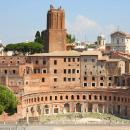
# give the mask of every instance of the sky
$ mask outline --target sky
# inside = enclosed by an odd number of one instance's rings
[[[65,10],[66,22],[66,26],[67,32],[73,34],[71,35],[75,35],[77,40],[88,41],[96,41],[98,35],[102,34],[106,36],[106,39],[109,43],[110,39],[110,34],[114,31],[119,30],[130,33],[130,0],[0,0],[0,39],[4,44],[21,42],[26,41],[32,41],[34,38],[37,30],[41,31],[46,29],[46,18],[47,12],[50,6],[50,4],[52,4],[57,8],[61,6]]]

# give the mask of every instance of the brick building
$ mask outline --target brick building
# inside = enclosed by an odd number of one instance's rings
[[[51,39],[46,42],[48,49],[48,53],[36,54],[24,57],[18,56],[6,57],[0,57],[0,82],[5,85],[13,89],[16,94],[20,99],[20,103],[18,107],[18,111],[21,115],[21,118],[27,116],[32,117],[36,117],[42,115],[62,113],[73,112],[92,112],[109,113],[117,115],[124,117],[130,117],[130,59],[119,56],[114,54],[110,56],[106,55],[99,51],[86,51],[82,52],[74,51],[66,51],[65,46],[66,33],[64,25],[64,11],[60,8],[55,10],[52,5],[48,13],[47,29],[45,33],[48,32],[45,39]],[[52,17],[54,13],[56,17]]]

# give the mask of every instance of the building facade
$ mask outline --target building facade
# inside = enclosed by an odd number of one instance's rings
[[[117,56],[117,57],[105,55],[100,51],[85,51],[81,52],[75,51],[66,51],[65,46],[65,33],[66,35],[64,24],[64,11],[60,9],[55,9],[51,6],[49,13],[48,11],[47,31],[43,33],[48,32],[45,38],[50,39],[47,43],[48,49],[48,53],[44,53],[31,55],[27,56],[0,56],[0,83],[9,87],[14,91],[20,102],[18,106],[18,114],[20,114],[20,118],[31,117],[38,117],[42,115],[46,115],[62,113],[75,112],[91,112],[108,113],[113,114],[124,117],[130,117],[130,59]]]

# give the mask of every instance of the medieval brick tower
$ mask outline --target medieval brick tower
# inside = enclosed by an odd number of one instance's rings
[[[65,15],[64,11],[61,7],[57,9],[55,9],[51,4],[50,9],[47,14],[47,30],[45,31],[43,31],[43,37],[45,40],[45,51],[47,52],[58,51],[62,51],[66,50],[66,36],[65,21]]]

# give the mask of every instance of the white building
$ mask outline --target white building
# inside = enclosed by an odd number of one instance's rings
[[[114,51],[120,51],[130,53],[130,34],[128,34],[124,32],[118,31],[117,31],[111,34],[111,49]]]

